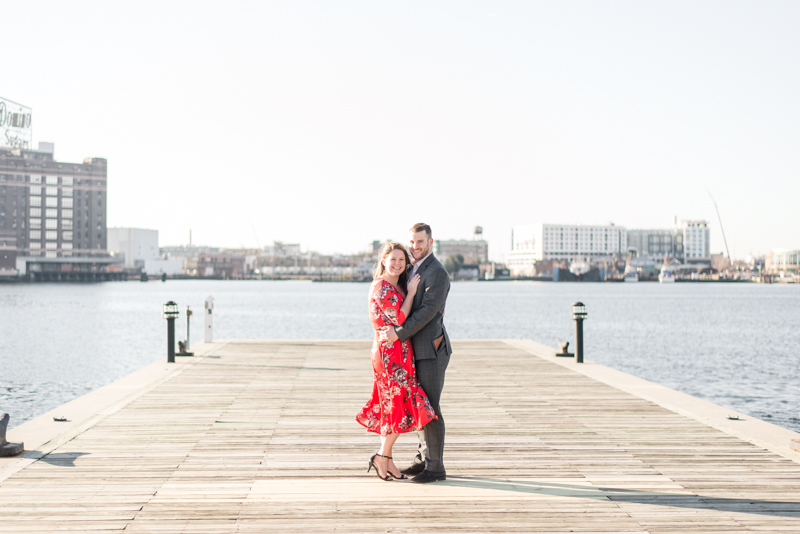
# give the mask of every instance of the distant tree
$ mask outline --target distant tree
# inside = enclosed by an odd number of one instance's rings
[[[462,267],[464,263],[464,259],[461,254],[457,254],[452,256],[448,256],[446,260],[444,265],[446,269],[454,280],[458,278],[458,273]]]

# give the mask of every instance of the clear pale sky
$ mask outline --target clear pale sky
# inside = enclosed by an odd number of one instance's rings
[[[493,258],[501,261],[510,244],[511,226],[528,223],[614,223],[631,228],[669,228],[674,217],[710,221],[712,253],[725,247],[707,187],[717,200],[733,257],[780,247],[800,248],[800,3],[775,1],[565,2],[456,2],[3,2],[3,60],[0,95],[33,108],[33,140],[55,142],[57,160],[78,162],[89,155],[109,160],[108,225],[159,229],[161,246],[186,243],[191,228],[194,243],[230,247],[266,245],[277,239],[326,253],[359,251],[374,239],[402,239],[412,222],[429,222],[437,238],[470,238],[474,225],[482,225]]]

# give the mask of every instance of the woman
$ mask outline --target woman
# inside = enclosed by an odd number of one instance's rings
[[[369,314],[375,333],[372,351],[374,378],[372,397],[355,419],[370,431],[381,434],[381,449],[369,459],[368,473],[374,467],[381,480],[405,479],[392,460],[392,447],[400,433],[419,431],[423,426],[436,417],[427,397],[417,382],[411,341],[390,343],[380,340],[378,330],[385,326],[397,326],[403,324],[410,311],[412,302],[419,283],[419,274],[405,285],[406,271],[410,259],[402,244],[388,241],[381,249],[378,264],[369,295]]]

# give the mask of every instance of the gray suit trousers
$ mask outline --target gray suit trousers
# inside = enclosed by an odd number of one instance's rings
[[[416,360],[415,365],[418,382],[427,396],[438,419],[430,421],[418,434],[420,442],[418,453],[415,462],[420,463],[424,461],[426,471],[434,475],[444,475],[443,453],[445,430],[445,424],[440,408],[440,400],[445,378],[445,372],[449,363],[450,357],[443,341],[435,359]]]

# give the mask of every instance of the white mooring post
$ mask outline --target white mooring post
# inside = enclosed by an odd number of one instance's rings
[[[204,342],[209,343],[213,342],[212,329],[212,323],[213,297],[209,296],[205,301],[204,328]]]

